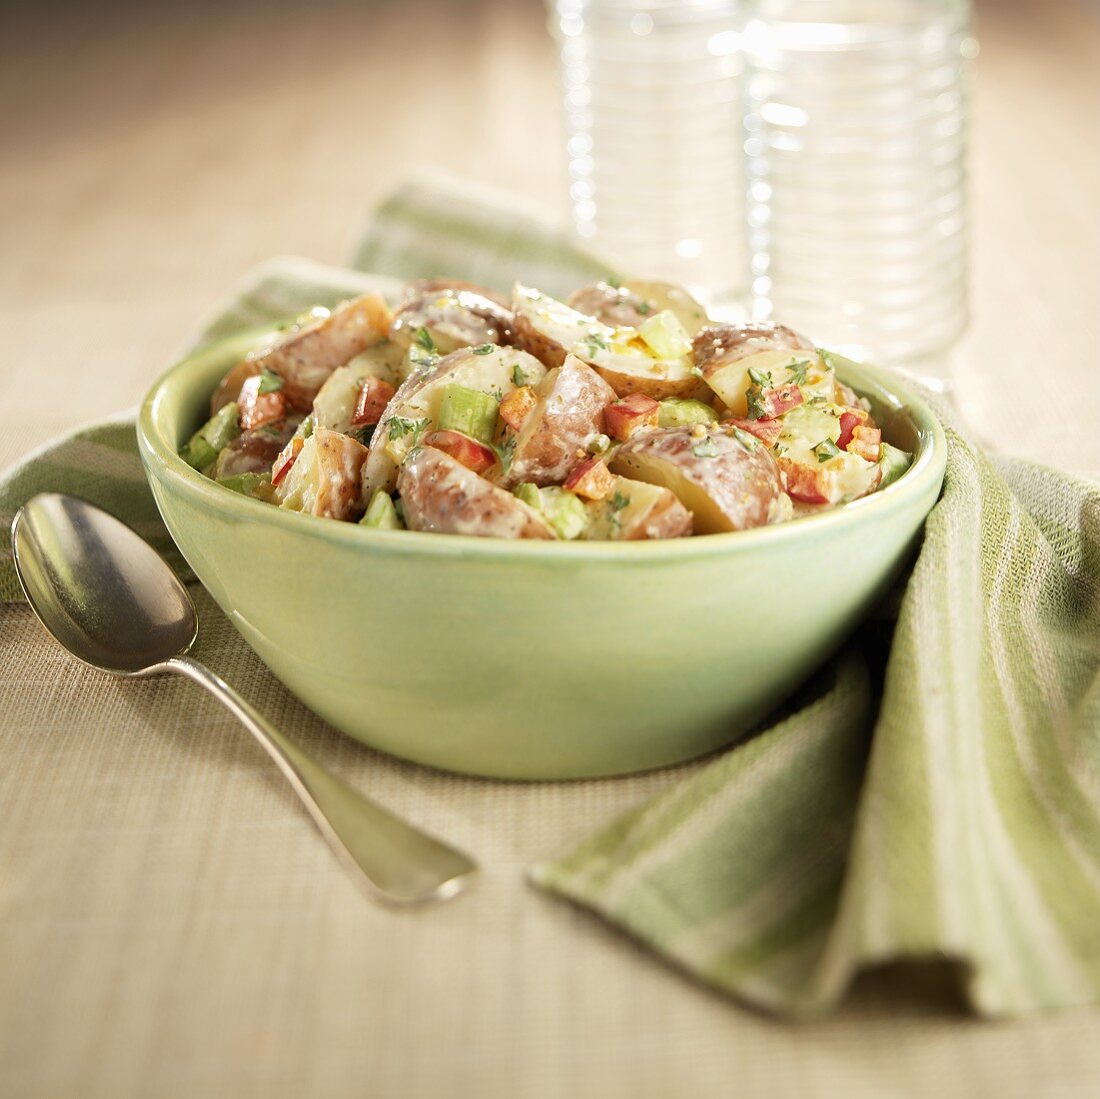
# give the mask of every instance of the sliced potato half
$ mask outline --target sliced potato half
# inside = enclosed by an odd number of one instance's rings
[[[351,437],[335,431],[319,429],[306,439],[296,460],[284,479],[273,491],[274,501],[282,507],[316,516],[341,520],[355,519],[362,510],[360,484],[361,471],[368,455],[367,448]]]
[[[692,533],[692,515],[668,488],[616,475],[613,493],[607,499],[588,502],[589,521],[583,536],[587,540],[647,540],[682,537]]]
[[[406,525],[412,530],[449,534],[516,539],[553,539],[554,533],[541,515],[512,494],[479,476],[448,455],[432,447],[419,447],[407,460],[398,473],[397,486],[401,495]]]
[[[656,357],[636,329],[628,326],[612,327],[534,289],[516,284],[513,301],[517,344],[551,367],[561,366],[567,354],[573,354],[596,369],[620,397],[637,391],[654,398],[706,396],[708,392],[688,354],[671,360]]]
[[[577,451],[583,452],[594,437],[603,433],[603,411],[615,398],[614,390],[589,366],[571,354],[561,366],[547,373],[535,390],[537,402],[524,421],[510,448],[511,455],[499,482],[509,489],[526,481],[541,486],[561,483],[578,462]]]
[[[653,431],[631,439],[616,452],[609,464],[614,473],[670,489],[694,517],[694,531],[698,534],[718,533],[755,527],[771,522],[776,513],[776,501],[782,490],[778,468],[770,452],[761,443],[751,447],[720,427],[712,427],[701,435],[688,428]]]
[[[388,406],[371,440],[370,455],[364,470],[364,498],[368,500],[377,488],[392,491],[396,483],[398,467],[419,440],[436,427],[444,388],[452,383],[491,394],[499,400],[513,391],[521,384],[538,384],[546,374],[546,368],[537,359],[521,350],[509,347],[493,347],[487,350],[464,348],[454,352],[434,364],[411,375],[401,386]]]

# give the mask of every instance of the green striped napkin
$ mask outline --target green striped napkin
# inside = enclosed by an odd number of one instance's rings
[[[958,962],[964,991],[976,1012],[1003,1015],[1095,1001],[1100,988],[1100,487],[1034,465],[990,458],[970,444],[948,408],[927,393],[948,426],[949,458],[943,497],[928,520],[922,551],[905,586],[804,696],[794,700],[771,726],[533,873],[536,884],[587,906],[700,979],[754,1005],[795,1016],[821,1011],[835,1003],[858,970],[895,959],[934,959]],[[558,294],[604,271],[545,225],[464,190],[420,180],[383,204],[356,256],[359,265],[402,278],[447,273],[505,288],[515,271]],[[129,418],[88,428],[39,452],[0,480],[0,523],[7,523],[23,498],[43,489],[73,491],[103,503],[135,526],[182,569],[143,485]],[[386,282],[385,278],[281,259],[256,272],[191,342],[191,346]],[[20,598],[5,548],[0,551],[0,599]]]

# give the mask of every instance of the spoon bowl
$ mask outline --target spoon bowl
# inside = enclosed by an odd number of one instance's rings
[[[17,574],[32,609],[49,633],[75,657],[94,668],[122,677],[168,672],[184,675],[203,686],[230,710],[259,741],[293,786],[324,835],[381,899],[400,905],[447,898],[460,891],[477,866],[470,858],[369,801],[325,769],[284,736],[216,674],[187,654],[197,637],[198,616],[186,589],[163,559],[128,526],[86,501],[67,495],[48,493],[35,496],[18,512],[12,526],[12,550]]]
[[[156,552],[118,519],[78,498],[57,493],[43,493],[28,502],[13,522],[12,541],[15,563],[30,605],[50,633],[74,656],[93,667],[117,675],[144,674],[152,667],[189,650],[198,634],[197,612],[184,586]]]

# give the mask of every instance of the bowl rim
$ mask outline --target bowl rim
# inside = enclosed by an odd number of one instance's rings
[[[918,440],[913,463],[897,481],[872,495],[792,521],[745,530],[685,538],[623,542],[519,540],[370,528],[354,523],[330,521],[280,508],[226,489],[189,466],[169,442],[159,422],[171,388],[180,384],[180,376],[210,363],[240,357],[272,333],[271,325],[226,338],[183,357],[160,375],[142,401],[137,421],[137,436],[146,476],[174,483],[194,502],[243,520],[265,522],[319,541],[366,549],[383,556],[416,554],[470,558],[520,557],[528,561],[642,562],[723,554],[805,537],[877,516],[882,519],[903,509],[934,485],[937,495],[946,469],[946,435],[932,409],[901,380],[879,368],[838,357],[838,374],[860,393],[870,387],[872,396],[911,420]]]

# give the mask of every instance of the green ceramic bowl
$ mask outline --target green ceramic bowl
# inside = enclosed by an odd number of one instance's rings
[[[256,334],[228,341],[174,366],[153,388],[140,411],[139,443],[149,482],[170,533],[202,582],[271,671],[313,711],[353,738],[407,760],[469,774],[520,779],[558,779],[627,773],[687,760],[735,740],[808,678],[857,626],[899,573],[940,490],[945,466],[945,436],[931,411],[892,375],[855,364],[842,369],[843,380],[871,399],[886,438],[916,455],[910,471],[883,492],[826,514],[745,532],[649,543],[544,543],[383,531],[294,514],[228,491],[192,471],[175,452],[201,422],[216,380],[258,339]]]

